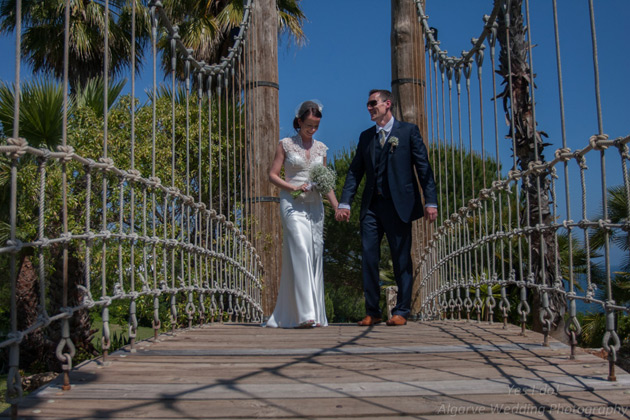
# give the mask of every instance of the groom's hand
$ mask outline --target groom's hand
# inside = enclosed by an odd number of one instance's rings
[[[435,221],[437,218],[438,212],[436,207],[432,207],[429,206],[425,207],[425,215],[428,221],[431,222]]]
[[[350,215],[350,210],[348,209],[337,209],[335,213],[335,217],[336,221],[349,221]]]

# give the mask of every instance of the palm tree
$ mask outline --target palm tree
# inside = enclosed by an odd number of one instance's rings
[[[20,97],[20,129],[19,136],[25,138],[32,147],[48,147],[52,149],[61,142],[63,119],[63,92],[60,86],[50,79],[45,78],[40,80],[33,80],[22,85]],[[14,123],[14,108],[15,98],[13,85],[2,82],[0,86],[0,118],[1,130],[7,137],[11,135]]]
[[[65,0],[22,0],[22,46],[23,58],[32,68],[35,73],[51,74],[59,80],[63,78],[64,64],[64,44]],[[68,69],[69,83],[73,91],[86,84],[89,79],[102,75],[104,71],[104,40],[103,35],[106,25],[104,1],[70,0],[69,62]],[[109,75],[114,77],[121,74],[131,64],[131,3],[127,0],[110,0],[108,33]],[[140,0],[134,0],[137,6],[136,53],[136,72],[140,69],[144,46],[148,32],[148,15]],[[14,31],[16,27],[16,0],[0,0],[0,33],[6,34]]]
[[[496,96],[502,98],[506,120],[511,124],[507,137],[513,140],[513,151],[517,164],[523,171],[528,169],[530,164],[536,162],[541,163],[545,162],[543,151],[548,144],[543,142],[542,137],[547,135],[542,131],[538,131],[530,91],[535,86],[528,60],[529,43],[527,39],[527,30],[524,25],[522,0],[514,0],[509,3],[509,9],[501,6],[498,21],[497,39],[501,47],[499,57],[499,68],[496,72],[504,78],[505,90]],[[538,225],[549,226],[553,221],[549,203],[551,178],[549,170],[523,177],[522,189],[521,222],[533,227]],[[536,283],[552,286],[555,278],[554,269],[556,262],[553,232],[549,232],[542,234],[534,233],[530,235],[531,264]],[[557,331],[562,332],[562,315],[567,310],[563,297],[552,295],[549,302],[557,315],[553,321],[558,324]],[[534,305],[533,309],[534,331],[544,331],[538,316],[539,302],[537,289],[534,289]]]
[[[628,198],[628,192],[624,185],[618,185],[608,189],[607,207],[608,209],[608,218],[610,222],[616,224],[623,223],[629,220]],[[626,273],[630,272],[630,257],[627,255],[630,250],[630,233],[621,229],[616,229],[609,232],[609,238],[611,242],[624,252],[626,256],[622,263],[621,269]],[[599,228],[591,237],[591,245],[596,249],[603,247],[605,238],[605,231]],[[599,215],[596,219],[604,219],[603,215]]]
[[[244,16],[244,0],[163,0],[163,6],[165,11],[172,23],[178,25],[178,32],[183,44],[193,50],[192,54],[195,59],[207,63],[218,63],[222,57],[227,56],[235,35]],[[288,33],[299,46],[306,39],[302,28],[306,18],[299,6],[300,0],[277,0],[279,34]],[[158,45],[162,52],[162,65],[165,73],[169,73],[171,69],[171,49],[169,39],[164,37]],[[180,79],[184,78],[183,65],[180,60],[177,74]]]

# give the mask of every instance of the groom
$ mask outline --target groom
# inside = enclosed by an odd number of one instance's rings
[[[365,318],[357,323],[361,326],[370,326],[381,322],[379,265],[380,255],[380,246],[384,233],[387,237],[391,252],[395,277],[398,288],[397,302],[392,311],[392,317],[387,322],[388,326],[405,325],[410,312],[413,281],[411,251],[412,236],[411,223],[425,214],[429,222],[437,219],[437,195],[435,182],[428,155],[417,125],[395,120],[392,115],[393,98],[391,92],[377,89],[370,91],[367,108],[375,125],[361,133],[355,156],[349,168],[335,217],[339,221],[349,221],[350,207],[362,178],[366,175],[366,183],[362,198],[360,213],[362,248],[362,266],[366,313]],[[423,212],[419,186],[414,171],[414,167],[420,181],[426,205]]]

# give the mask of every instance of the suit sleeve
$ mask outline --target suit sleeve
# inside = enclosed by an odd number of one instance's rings
[[[425,204],[438,204],[437,197],[437,190],[431,165],[428,158],[428,153],[421,136],[417,125],[414,125],[411,132],[411,158],[416,169],[423,192]]]
[[[339,203],[351,205],[365,171],[365,164],[363,156],[363,142],[360,140],[354,157],[349,167]]]

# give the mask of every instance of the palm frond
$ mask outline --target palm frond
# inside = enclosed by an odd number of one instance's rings
[[[91,79],[81,88],[75,93],[75,105],[81,107],[87,107],[93,110],[96,115],[104,115],[104,81],[101,77]],[[108,111],[112,106],[115,103],[126,83],[126,79],[122,81],[116,82],[108,86]]]

